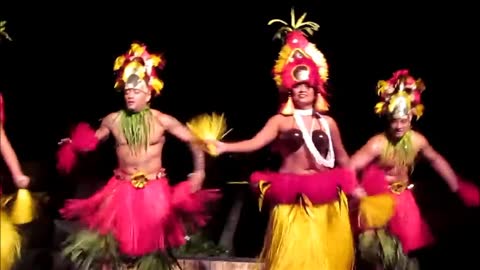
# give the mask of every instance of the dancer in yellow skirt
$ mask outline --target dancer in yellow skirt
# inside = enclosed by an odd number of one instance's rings
[[[305,14],[296,22],[292,11],[292,26],[280,20],[271,20],[285,24],[278,32],[285,41],[273,71],[274,77],[281,94],[285,95],[286,100],[279,113],[270,118],[262,130],[251,139],[234,143],[212,141],[218,154],[229,152],[248,152],[255,151],[273,142],[274,148],[282,157],[283,161],[279,172],[255,172],[251,177],[251,183],[258,195],[261,209],[266,202],[272,211],[261,257],[267,270],[351,270],[354,264],[354,243],[349,218],[349,209],[346,195],[360,192],[353,172],[343,168],[347,166],[349,158],[344,148],[339,130],[335,120],[325,114],[328,110],[325,84],[328,78],[328,65],[323,55],[314,44],[309,42],[302,31],[310,33],[317,29],[318,25],[312,22],[304,22]]]
[[[21,238],[14,223],[18,223],[16,219],[12,219],[4,207],[7,201],[2,194],[2,189],[0,184],[1,208],[0,221],[0,270],[9,270],[12,266],[20,254]],[[0,152],[13,178],[15,185],[22,190],[29,185],[29,177],[23,173],[15,152],[10,143],[3,127],[4,120],[3,105],[3,99],[0,92]]]
[[[2,94],[0,92],[0,152],[3,159],[9,170],[9,171],[18,190],[15,194],[6,196],[3,193],[1,183],[0,186],[0,270],[7,270],[11,269],[13,265],[20,255],[21,241],[21,237],[15,225],[31,222],[35,215],[35,206],[33,202],[32,194],[25,188],[29,186],[30,178],[24,174],[21,167],[16,154],[8,138],[4,129],[5,116],[4,111],[4,102]],[[3,39],[11,41],[11,37],[6,33],[5,29],[6,21],[0,21],[0,42]]]

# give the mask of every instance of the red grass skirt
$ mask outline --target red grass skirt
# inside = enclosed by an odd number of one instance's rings
[[[388,230],[399,239],[402,244],[403,251],[407,254],[411,251],[425,247],[433,243],[434,239],[428,225],[422,216],[413,194],[411,190],[407,189],[399,194],[396,194],[391,192],[383,170],[375,166],[371,166],[364,171],[361,183],[368,195],[375,195],[388,193],[394,198],[395,202],[394,215],[391,219],[388,225]]]
[[[138,256],[172,247],[177,247],[184,244],[188,224],[194,229],[205,225],[209,218],[207,206],[221,197],[219,190],[202,190],[191,194],[189,181],[184,181],[174,186],[169,186],[167,178],[162,178],[149,181],[144,188],[136,188],[127,180],[122,180],[112,177],[104,187],[89,198],[68,200],[65,205],[60,211],[64,218],[71,219],[77,218],[91,229],[103,234],[111,233],[118,242],[120,251],[128,256]]]
[[[293,204],[298,203],[299,196],[304,195],[314,204],[323,204],[332,202],[338,200],[339,189],[349,195],[356,186],[357,182],[354,173],[350,170],[339,168],[327,171],[308,175],[302,175],[290,173],[266,172],[254,172],[251,176],[250,180],[255,192],[260,194],[272,207],[278,204]]]

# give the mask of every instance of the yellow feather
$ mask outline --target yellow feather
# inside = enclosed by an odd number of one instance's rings
[[[383,110],[385,103],[383,102],[379,102],[376,104],[374,109],[376,114],[381,114]]]
[[[152,86],[156,92],[158,95],[162,89],[163,89],[164,85],[163,81],[158,79],[159,78],[153,78],[152,83],[151,81]]]
[[[201,144],[205,151],[211,155],[216,156],[216,151],[215,147],[211,144],[206,142],[211,141],[220,140],[227,134],[231,131],[231,129],[227,131],[227,127],[226,120],[223,114],[218,114],[214,113],[212,114],[203,114],[195,117],[188,122],[187,126],[196,138],[199,144]]]
[[[115,71],[121,68],[125,61],[125,56],[122,55],[122,56],[117,57],[114,64],[114,71]]]

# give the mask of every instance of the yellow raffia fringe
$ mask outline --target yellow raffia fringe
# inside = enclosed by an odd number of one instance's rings
[[[341,192],[339,201],[321,205],[312,205],[308,202],[292,205],[277,205],[272,210],[263,250],[259,259],[264,262],[266,270],[320,269],[325,270],[352,270],[354,265],[354,242],[350,224],[348,204],[345,194]]]
[[[214,145],[207,141],[212,141],[219,140],[229,133],[232,129],[227,131],[227,127],[226,120],[223,114],[219,114],[213,113],[211,114],[203,114],[195,117],[188,122],[187,126],[194,135],[199,143],[200,143],[206,152],[213,156],[217,156],[216,150]]]
[[[392,196],[388,194],[379,194],[381,195],[368,196],[361,199],[359,207],[359,222],[360,226],[364,229],[369,229],[380,228],[386,226],[389,221],[392,217],[394,213],[394,200]]]
[[[47,197],[40,193],[36,194],[32,193],[27,189],[18,189],[16,193],[8,196],[3,196],[2,201],[2,207],[8,209],[11,220],[14,224],[25,224],[30,222],[37,217],[38,211],[38,202],[42,199],[46,199]]]
[[[6,212],[2,208],[0,218],[0,270],[9,270],[20,255],[21,242],[21,238],[15,226],[10,219]]]

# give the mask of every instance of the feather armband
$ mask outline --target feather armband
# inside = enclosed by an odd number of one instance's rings
[[[95,150],[98,144],[98,138],[97,138],[94,130],[86,123],[79,123],[74,129],[71,134],[71,138],[61,142],[61,146],[57,154],[57,168],[59,171],[67,173],[71,171],[77,160],[76,154],[79,152],[86,152],[90,151]]]

